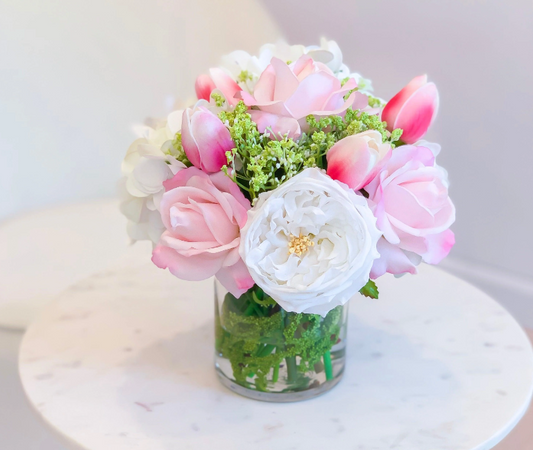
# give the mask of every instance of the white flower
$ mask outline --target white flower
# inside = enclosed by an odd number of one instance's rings
[[[343,62],[343,57],[339,46],[335,41],[322,38],[319,46],[288,45],[285,41],[280,41],[275,44],[265,44],[261,48],[258,56],[253,56],[244,51],[239,50],[222,57],[222,68],[226,70],[239,85],[250,93],[253,93],[254,87],[260,76],[270,63],[272,58],[275,57],[287,62],[293,62],[306,53],[316,61],[323,63],[341,80],[349,76],[355,78],[358,83],[362,92],[372,91],[370,80],[365,79],[356,73],[351,74],[349,69]]]
[[[303,171],[273,191],[261,194],[255,206],[249,211],[247,224],[241,231],[240,253],[255,282],[287,311],[320,314],[324,316],[334,307],[344,304],[351,298],[367,283],[373,262],[379,255],[375,247],[381,234],[376,227],[376,221],[364,197],[356,194],[345,185],[333,180],[319,169],[311,168]]]
[[[343,64],[343,56],[339,46],[334,40],[329,41],[323,37],[321,39],[320,46],[309,46],[305,48],[305,53],[311,56],[316,61],[326,64],[329,69],[336,74],[340,73],[344,75],[343,78],[349,75],[349,70],[345,64]]]
[[[275,44],[266,44],[261,47],[259,56],[253,56],[243,50],[238,50],[222,57],[222,68],[226,70],[239,85],[250,93],[252,93],[256,83],[262,73],[270,63],[273,57],[279,58],[285,61],[296,61],[305,51],[305,47],[301,45],[290,46],[282,40]]]
[[[167,121],[159,124],[154,128],[147,126],[136,128],[141,136],[132,143],[122,163],[122,169],[123,179],[120,186],[121,210],[128,220],[128,234],[132,240],[151,240],[156,244],[164,228],[159,213],[159,204],[164,191],[163,182],[172,177],[180,170],[186,166],[172,156],[172,142],[176,132],[180,130],[182,111],[175,111],[169,115]]]

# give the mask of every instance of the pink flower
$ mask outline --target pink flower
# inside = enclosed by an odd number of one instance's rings
[[[195,84],[195,88],[198,99],[210,101],[210,97],[213,90],[218,89],[230,105],[235,106],[239,100],[235,98],[236,93],[243,89],[225,72],[219,68],[212,68],[209,75],[203,74],[198,77]]]
[[[350,78],[342,87],[340,81],[326,65],[315,61],[308,55],[303,55],[295,62],[289,65],[277,58],[272,58],[270,65],[263,71],[255,87],[253,95],[241,90],[236,96],[242,98],[247,106],[258,108],[253,113],[253,118],[258,124],[258,128],[261,133],[270,128],[276,134],[288,133],[295,137],[300,134],[300,127],[305,128],[306,124],[305,119],[308,115],[323,116],[343,113],[347,108],[357,103],[356,107],[361,110],[368,105],[368,98],[361,93],[353,92],[346,101],[343,97],[351,90],[357,87],[355,80]],[[277,121],[283,121],[281,126]]]
[[[198,100],[202,99],[210,102],[210,97],[212,92],[216,87],[213,81],[210,76],[206,74],[201,74],[196,80],[195,85],[195,89]]]
[[[166,191],[161,201],[160,208],[163,223],[166,228],[153,252],[152,261],[160,268],[168,268],[172,274],[179,278],[193,281],[206,279],[214,275],[237,298],[252,287],[254,283],[239,255],[240,230],[246,223],[250,203],[242,194],[236,184],[221,172],[210,175],[192,167],[178,172],[173,178],[164,182]]]
[[[231,138],[229,131],[219,118],[207,109],[205,100],[200,100],[193,109],[187,109],[183,115],[181,132],[183,148],[188,158],[194,166],[210,173],[220,171],[221,167],[227,163],[226,152],[234,148],[234,144]]]
[[[327,153],[327,174],[332,178],[346,184],[354,190],[361,190],[374,178],[391,156],[391,145],[382,143],[382,134],[374,130],[370,130],[355,135],[349,136],[337,142]]]
[[[448,184],[446,171],[435,164],[435,157],[429,148],[407,145],[393,149],[391,158],[377,177],[365,187],[377,221],[377,225],[384,237],[378,244],[378,251],[381,256],[375,263],[371,275],[374,279],[387,272],[395,274],[406,273],[416,273],[416,266],[421,260],[430,264],[436,264],[447,256],[455,242],[454,234],[449,228],[455,219],[455,208],[448,195]]]
[[[434,83],[427,83],[427,75],[423,75],[415,78],[390,100],[385,107],[382,113],[382,120],[387,122],[387,127],[389,131],[400,128],[404,131],[400,139],[406,143],[410,144],[414,143],[424,136],[432,123],[436,117],[439,104],[439,97],[437,89]]]

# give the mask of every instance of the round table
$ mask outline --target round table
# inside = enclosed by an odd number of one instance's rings
[[[148,264],[103,272],[71,287],[30,326],[20,350],[20,374],[25,391],[34,408],[71,448],[93,450],[159,450],[190,449],[237,450],[343,449],[366,450],[483,450],[492,448],[517,424],[529,405],[533,387],[533,352],[527,337],[517,323],[498,303],[467,283],[433,267],[422,267],[418,276],[379,279],[381,295],[378,301],[357,297],[350,306],[347,364],[344,378],[338,386],[321,397],[304,402],[288,404],[264,403],[240,397],[219,384],[213,366],[213,311],[212,282],[186,283]]]
[[[125,232],[126,228],[126,220],[119,211],[118,200],[106,199],[60,206],[31,212],[7,220],[0,224],[0,317],[0,326],[16,329],[26,328],[43,307],[69,286],[121,260],[130,261],[138,257],[141,261],[147,258],[151,250],[151,243],[143,242],[131,247]]]

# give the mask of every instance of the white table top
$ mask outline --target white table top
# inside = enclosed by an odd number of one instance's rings
[[[0,317],[0,326],[17,329],[25,328],[47,303],[72,284],[82,280],[122,258],[131,259],[142,252],[141,260],[145,260],[150,252],[150,243],[143,242],[131,247],[126,232],[126,220],[120,213],[117,199],[105,199],[61,206],[35,211],[8,219],[0,224]]]
[[[213,366],[213,304],[211,283],[185,283],[148,264],[134,268],[124,268],[94,276],[69,289],[30,326],[20,349],[20,373],[27,396],[40,415],[74,449],[103,450],[168,450],[172,449],[249,450],[329,449],[380,450],[483,450],[492,448],[515,426],[527,408],[533,390],[533,353],[528,339],[516,322],[501,306],[476,288],[435,268],[423,267],[419,276],[380,279],[381,300],[356,299],[351,305],[346,373],[340,384],[324,396],[305,402],[289,404],[263,403],[240,397],[218,384]]]

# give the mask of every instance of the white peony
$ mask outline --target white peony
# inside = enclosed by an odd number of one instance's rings
[[[336,306],[344,304],[351,298],[367,283],[373,262],[379,255],[375,247],[381,234],[376,227],[376,221],[364,197],[357,194],[342,183],[333,180],[319,169],[311,168],[303,171],[273,191],[261,194],[256,204],[248,213],[248,222],[241,231],[240,254],[256,284],[272,297],[287,311],[325,315]]]
[[[123,178],[120,186],[121,210],[128,220],[128,234],[132,240],[151,240],[156,244],[164,229],[159,212],[159,204],[164,191],[163,182],[171,178],[180,170],[186,167],[172,155],[172,141],[175,136],[176,132],[180,130],[182,111],[175,111],[169,115],[168,120],[158,124],[154,128],[147,126],[140,127],[136,130],[141,136],[132,143],[122,163],[122,170]]]

